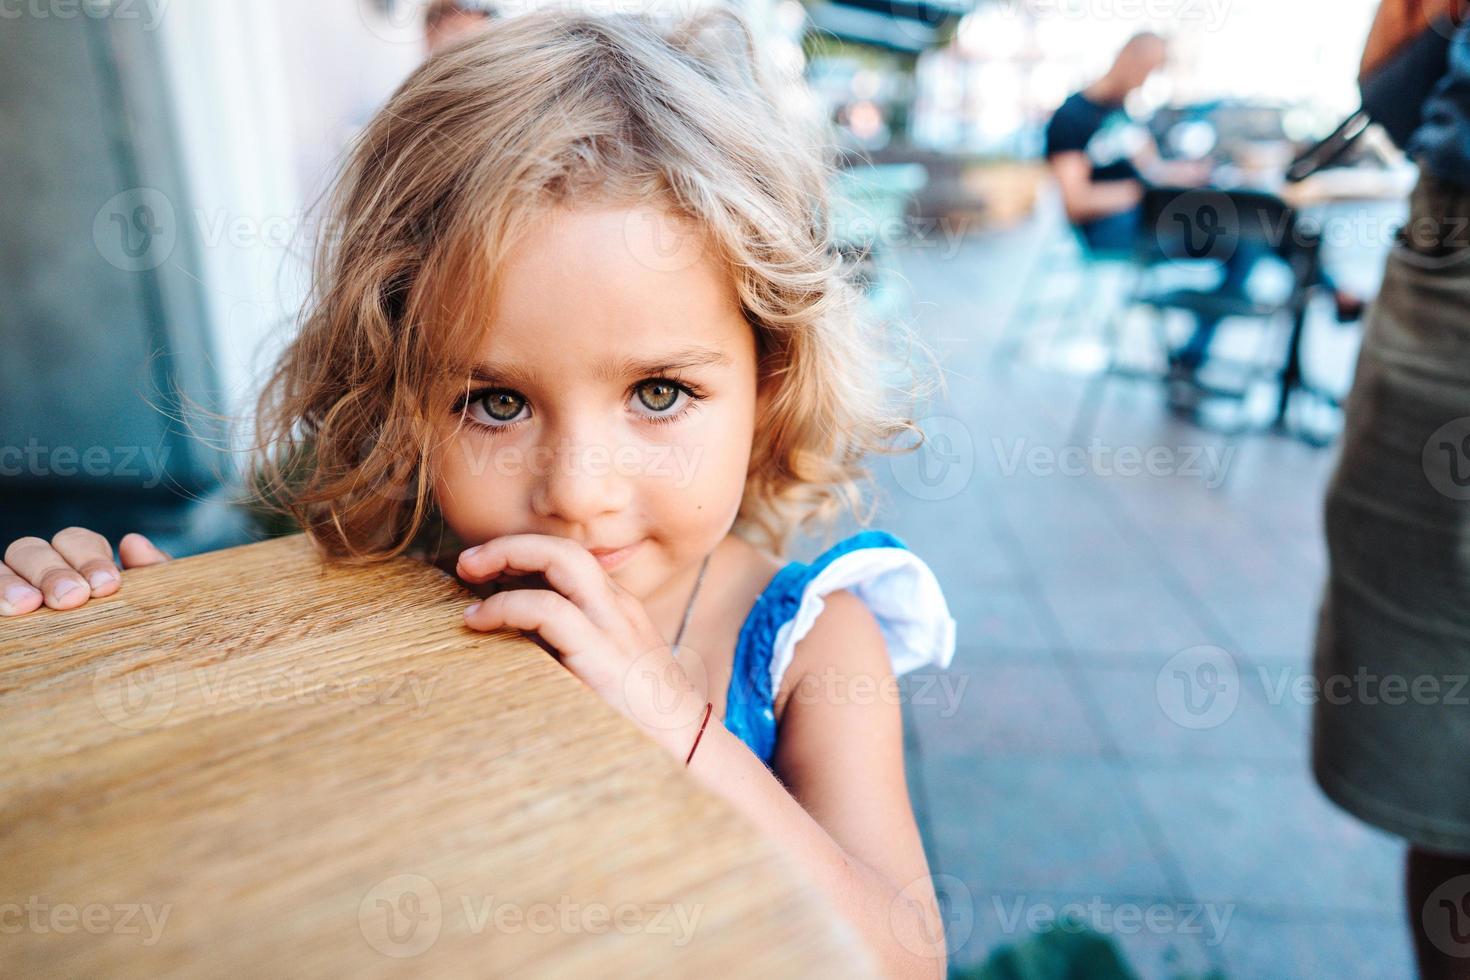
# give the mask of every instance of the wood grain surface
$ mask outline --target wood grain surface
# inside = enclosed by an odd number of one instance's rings
[[[120,592],[65,614],[46,610],[0,623],[0,976],[259,976],[492,975],[617,976],[870,975],[870,963],[848,927],[745,820],[533,643],[507,634],[475,634],[461,623],[470,594],[441,570],[407,559],[356,569],[324,564],[300,535],[126,572]]]

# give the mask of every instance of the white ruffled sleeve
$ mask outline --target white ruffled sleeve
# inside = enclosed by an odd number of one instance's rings
[[[819,571],[806,585],[796,615],[778,629],[771,661],[772,691],[777,691],[792,660],[796,644],[807,635],[824,607],[823,596],[838,590],[847,589],[866,604],[881,628],[896,676],[930,665],[947,669],[955,653],[956,627],[935,574],[918,556],[904,547],[864,547],[839,555]]]

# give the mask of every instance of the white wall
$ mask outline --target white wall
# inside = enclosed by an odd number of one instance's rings
[[[183,151],[189,198],[176,215],[183,229],[197,238],[200,268],[192,271],[203,284],[225,411],[248,417],[261,379],[292,329],[305,294],[311,245],[320,213],[309,210],[327,187],[335,167],[352,136],[423,56],[417,22],[396,22],[378,13],[373,0],[253,0],[249,4],[178,0],[161,17],[162,44]]]

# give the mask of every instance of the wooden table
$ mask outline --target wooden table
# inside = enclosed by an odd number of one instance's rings
[[[469,593],[438,569],[406,559],[364,568],[328,568],[299,535],[127,572],[122,591],[71,613],[40,612],[0,623],[0,976],[551,975],[866,975],[871,963],[848,928],[754,828],[538,647],[521,637],[473,633],[461,624]]]

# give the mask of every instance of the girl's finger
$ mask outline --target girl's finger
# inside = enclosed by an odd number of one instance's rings
[[[91,595],[91,587],[48,542],[37,537],[23,537],[11,543],[4,554],[4,562],[10,569],[43,593],[45,604],[52,609],[71,609],[85,603]]]
[[[111,546],[104,537],[96,532],[80,527],[69,527],[54,535],[50,545],[70,566],[78,571],[88,582],[93,597],[105,596],[116,592],[120,583],[119,570],[113,562]]]
[[[510,571],[542,573],[549,585],[583,612],[593,625],[620,635],[628,633],[628,622],[613,592],[610,581],[599,563],[584,547],[570,540],[546,535],[527,534],[503,536],[461,553],[456,572],[467,582],[483,582]]]
[[[465,619],[475,629],[490,630],[508,627],[534,633],[557,654],[564,666],[600,697],[649,732],[670,731],[688,726],[708,699],[662,648],[639,651],[631,662],[568,598],[551,591],[522,590],[499,593],[467,609]]]
[[[555,592],[544,590],[518,590],[498,593],[467,608],[465,614],[466,625],[481,632],[507,628],[536,633],[565,658],[587,653],[606,643],[606,639],[581,610],[565,597]]]
[[[5,565],[0,564],[0,616],[13,616],[31,612],[43,604],[43,595],[39,590],[26,582]]]
[[[123,567],[127,569],[152,565],[171,560],[170,556],[158,548],[144,535],[130,532],[119,541],[119,553]]]

